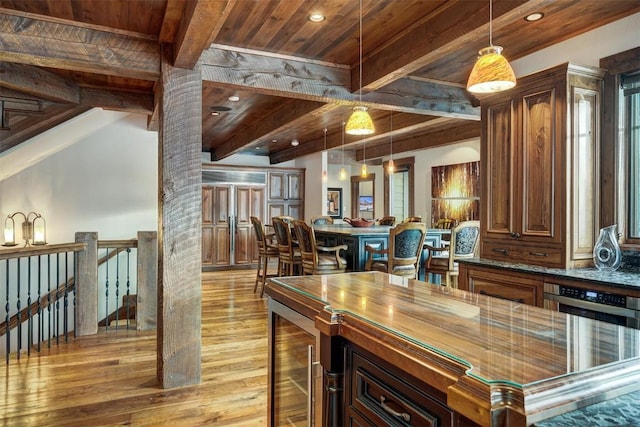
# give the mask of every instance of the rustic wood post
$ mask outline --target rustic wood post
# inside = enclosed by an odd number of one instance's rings
[[[157,322],[158,274],[157,276],[158,258],[158,246],[157,233],[154,231],[140,231],[137,235],[138,244],[137,247],[137,291],[136,314],[136,326],[137,330],[146,330],[155,329]]]
[[[170,62],[172,57],[169,46],[164,46],[162,55],[160,84],[156,93],[159,110],[159,178],[158,279],[157,375],[162,387],[169,388],[198,384],[201,379],[201,242],[202,192],[201,162],[202,92],[201,68],[199,64],[192,70],[173,67]]]
[[[75,253],[76,259],[75,284],[75,294],[76,302],[75,306],[76,334],[78,336],[97,334],[98,328],[98,267],[97,263],[98,251],[98,233],[94,232],[76,232],[74,240],[78,243],[86,243],[86,249]]]

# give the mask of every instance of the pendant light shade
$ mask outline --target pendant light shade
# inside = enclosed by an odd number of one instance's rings
[[[362,106],[355,106],[352,114],[346,124],[346,133],[352,135],[369,135],[374,133],[375,129],[371,118],[368,112],[366,107]]]
[[[497,92],[509,89],[516,85],[516,78],[512,68],[505,57],[501,55],[502,47],[498,46],[489,46],[479,51],[479,56],[471,72],[467,85],[467,91],[474,93],[488,93]]]
[[[492,36],[492,0],[489,0],[490,5],[489,34],[489,46],[480,50],[478,58],[472,70],[467,83],[467,90],[472,93],[491,93],[503,91],[512,88],[516,85],[516,79],[512,68],[505,57],[501,55],[502,50],[502,46],[494,46]]]

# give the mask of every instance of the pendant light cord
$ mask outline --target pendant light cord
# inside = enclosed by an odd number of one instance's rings
[[[359,47],[359,101],[362,105],[362,62],[363,50],[362,46],[363,42],[362,37],[363,33],[362,24],[363,19],[362,14],[363,16],[362,5],[362,0],[360,0],[359,5],[360,12],[359,15],[359,30],[360,34]]]
[[[490,0],[490,23],[489,21],[490,29],[490,46],[493,46],[492,37],[492,0]]]

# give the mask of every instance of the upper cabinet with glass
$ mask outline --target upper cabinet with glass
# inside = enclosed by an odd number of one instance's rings
[[[603,120],[602,126],[603,132],[601,159],[602,164],[601,183],[601,225],[606,226],[617,223],[622,243],[629,248],[640,248],[640,47],[632,49],[600,60],[600,66],[607,70],[604,81]]]

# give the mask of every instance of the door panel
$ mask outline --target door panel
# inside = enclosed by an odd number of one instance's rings
[[[514,129],[513,102],[509,101],[504,103],[489,107],[487,113],[487,150],[486,157],[487,161],[485,170],[487,195],[483,196],[488,204],[487,227],[487,234],[496,233],[507,234],[514,230],[512,204],[514,177],[513,133]]]
[[[555,158],[557,135],[554,125],[555,111],[555,90],[549,90],[523,98],[523,106],[525,110],[523,114],[523,157],[525,161],[522,168],[523,178],[524,200],[522,217],[523,221],[522,230],[523,235],[553,237],[554,218]]]
[[[236,187],[235,192],[235,206],[236,210],[234,232],[234,245],[233,249],[234,255],[234,264],[246,264],[252,261],[251,235],[253,227],[250,220],[251,213],[252,191],[251,187]]]

